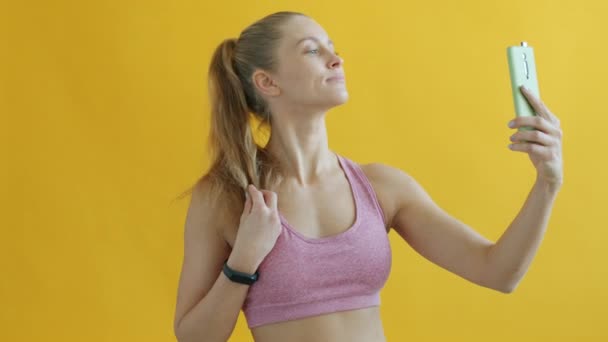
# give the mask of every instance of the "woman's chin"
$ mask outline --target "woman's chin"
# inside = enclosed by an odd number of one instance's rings
[[[344,93],[346,94],[340,96],[336,96],[331,99],[331,101],[328,101],[328,107],[331,108],[339,106],[345,104],[348,100],[348,93]]]
[[[334,97],[337,106],[345,103],[348,101],[349,95],[347,91],[345,90],[342,92],[341,92]]]

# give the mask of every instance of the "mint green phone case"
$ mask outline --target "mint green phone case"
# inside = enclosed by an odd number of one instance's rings
[[[509,46],[507,49],[507,55],[513,99],[516,116],[535,116],[536,114],[533,108],[529,103],[519,88],[522,84],[529,89],[535,96],[540,97],[539,91],[537,74],[533,48],[528,46],[526,42],[521,42],[521,46]],[[520,127],[519,130],[533,130],[533,127]]]

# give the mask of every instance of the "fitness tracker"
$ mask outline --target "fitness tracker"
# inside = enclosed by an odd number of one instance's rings
[[[223,272],[231,281],[243,284],[251,285],[258,280],[259,274],[257,271],[253,274],[246,273],[237,271],[230,268],[227,264],[227,259],[223,266]]]

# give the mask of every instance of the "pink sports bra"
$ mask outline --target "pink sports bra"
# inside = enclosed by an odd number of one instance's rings
[[[291,227],[284,217],[280,215],[283,228],[274,247],[259,266],[259,280],[250,287],[242,308],[249,328],[277,322],[285,321],[334,312],[380,305],[380,292],[389,276],[391,265],[391,251],[382,209],[367,177],[356,163],[337,154],[340,165],[349,182],[356,205],[356,216],[354,224],[347,230],[335,235],[319,238],[306,237]]]

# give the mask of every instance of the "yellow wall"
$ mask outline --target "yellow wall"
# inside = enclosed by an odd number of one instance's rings
[[[207,166],[203,143],[209,127],[206,74],[212,51],[223,38],[234,37],[252,21],[277,10],[305,11],[323,25],[344,57],[350,100],[327,115],[330,148],[361,163],[380,161],[410,172],[445,210],[495,241],[519,211],[534,179],[534,170],[526,155],[509,151],[507,121],[513,117],[505,48],[525,40],[535,48],[542,98],[562,121],[564,140],[565,184],[557,199],[546,237],[526,277],[514,294],[505,295],[468,283],[422,258],[392,231],[390,235],[395,258],[391,275],[383,291],[381,312],[388,341],[607,341],[606,315],[608,279],[605,199],[608,191],[605,133],[608,121],[604,100],[608,78],[608,2],[600,1],[348,1],[215,2],[199,1],[4,2],[0,11],[0,81],[2,210],[0,303],[0,341],[173,341],[172,326],[177,283],[182,257],[182,231],[188,200],[170,201],[193,182]],[[232,341],[249,341],[251,337],[241,314]]]

